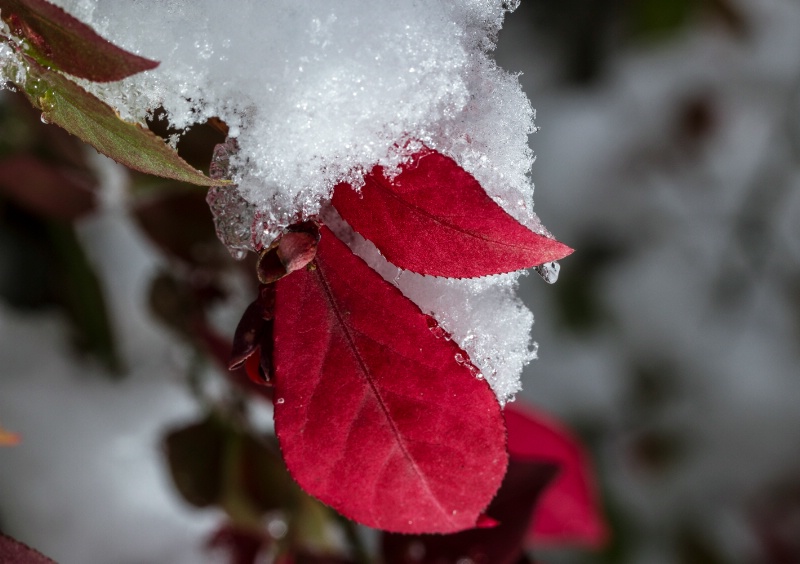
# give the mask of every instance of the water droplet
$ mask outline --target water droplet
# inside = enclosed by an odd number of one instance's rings
[[[40,119],[43,124],[50,124],[50,122],[47,117],[47,116],[44,112],[40,114]]]
[[[429,316],[426,321],[427,321],[428,327],[432,334],[438,339],[445,338],[445,340],[450,340],[449,334],[441,328],[434,318]]]
[[[275,401],[276,404],[284,404],[285,400],[284,398],[277,398]]]
[[[233,258],[238,261],[244,260],[246,257],[248,253],[246,250],[238,249],[230,249],[230,253]]]
[[[469,364],[468,367],[470,371],[471,374],[475,377],[480,380],[484,379],[484,377],[482,373],[477,367],[472,364]]]
[[[458,364],[464,364],[466,361],[465,357],[461,353],[457,353],[454,358]]]
[[[558,279],[560,268],[560,263],[553,261],[535,267],[534,269],[540,276],[543,280],[549,284],[555,283]]]

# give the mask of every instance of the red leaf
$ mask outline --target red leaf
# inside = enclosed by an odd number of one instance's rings
[[[337,184],[333,194],[332,203],[342,217],[360,234],[375,244],[388,260],[398,267],[422,274],[455,278],[467,278],[515,271],[563,258],[573,250],[557,241],[532,232],[514,219],[490,198],[476,180],[451,159],[434,151],[427,150],[417,154],[395,179],[387,179],[381,167],[377,167],[365,177],[365,186],[358,193],[348,184]]]
[[[537,500],[557,472],[555,465],[512,460],[500,490],[488,509],[488,514],[500,520],[496,527],[485,529],[474,529],[450,535],[409,535],[387,534],[383,537],[382,550],[386,564],[456,564],[464,562],[475,564],[515,564],[522,554],[525,535]]]
[[[544,492],[534,513],[534,519],[528,535],[532,543],[537,546],[573,545],[579,544],[598,549],[608,540],[609,533],[601,510],[589,460],[578,440],[560,425],[529,409],[507,406],[505,416],[508,429],[509,453],[512,460],[524,460],[553,463],[560,467],[560,471],[550,487]]]
[[[26,39],[35,56],[42,62],[75,76],[98,82],[115,81],[137,73],[157,67],[159,63],[128,52],[114,45],[101,37],[88,26],[46,0],[0,0],[0,12],[14,34]]]
[[[4,564],[55,564],[54,561],[22,543],[0,533],[0,561]]]
[[[474,378],[468,367],[455,361],[456,354],[465,355],[453,342],[438,338],[429,330],[428,317],[323,227],[314,268],[299,270],[277,282],[274,335],[275,427],[288,469],[305,490],[348,517],[369,526],[397,532],[453,532],[473,527],[499,486],[506,468],[505,433],[500,406],[485,380]]]

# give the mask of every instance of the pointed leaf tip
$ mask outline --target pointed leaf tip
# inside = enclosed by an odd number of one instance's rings
[[[275,428],[288,469],[305,490],[348,517],[371,527],[400,532],[451,532],[473,527],[499,487],[506,468],[505,431],[499,404],[485,380],[480,380],[454,358],[465,353],[451,341],[437,338],[428,327],[428,316],[360,259],[323,226],[313,269],[301,269],[276,282],[274,342]]]
[[[377,167],[366,176],[363,188],[357,193],[349,184],[340,184],[334,190],[332,203],[344,220],[360,234],[375,244],[388,260],[400,268],[427,275],[457,278],[468,278],[510,272],[561,259],[570,254],[572,249],[562,243],[534,232],[519,223],[488,196],[477,180],[450,158],[430,149],[416,154],[395,178],[388,178],[381,167]]]
[[[97,82],[117,81],[137,73],[155,68],[159,63],[123,50],[100,36],[90,27],[66,12],[61,8],[45,0],[0,0],[0,15],[14,34],[27,40],[29,53],[42,63],[75,76]]]

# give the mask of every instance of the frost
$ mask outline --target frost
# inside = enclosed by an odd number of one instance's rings
[[[506,12],[518,3],[500,0],[338,1],[241,0],[221,5],[210,0],[174,1],[56,0],[58,4],[122,48],[160,62],[160,67],[116,83],[84,84],[129,120],[142,121],[163,107],[171,126],[179,130],[216,116],[228,123],[230,140],[217,173],[232,177],[238,188],[212,188],[208,200],[216,218],[218,234],[235,256],[262,248],[287,225],[318,213],[337,183],[345,181],[359,187],[364,173],[379,164],[392,171],[423,144],[451,157],[475,177],[494,200],[525,225],[538,232],[546,233],[533,212],[533,187],[528,176],[533,157],[526,140],[533,129],[533,111],[515,76],[500,69],[489,56]],[[517,392],[521,367],[533,357],[528,340],[532,317],[514,296],[515,275],[468,281],[433,280],[403,273],[397,286],[440,322],[466,350],[503,401]]]

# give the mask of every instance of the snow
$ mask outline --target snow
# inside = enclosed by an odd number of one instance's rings
[[[521,279],[521,292],[536,312],[540,357],[523,375],[523,397],[590,431],[608,495],[617,516],[636,531],[621,531],[627,546],[649,552],[621,558],[622,562],[659,562],[652,552],[675,561],[678,532],[691,523],[731,563],[763,560],[754,547],[751,506],[766,489],[800,469],[800,442],[796,286],[800,203],[797,150],[800,82],[800,10],[795,2],[776,0],[731,3],[743,9],[750,28],[746,38],[733,37],[712,26],[695,25],[669,42],[624,51],[613,57],[601,80],[587,88],[564,87],[550,68],[542,43],[530,39],[530,28],[512,17],[500,37],[498,59],[505,68],[523,70],[522,84],[537,106],[541,131],[531,138],[539,158],[532,174],[538,185],[549,188],[536,208],[577,252],[562,262],[561,284],[579,275],[571,268],[591,241],[611,241],[622,245],[622,255],[602,269],[592,281],[593,294],[606,316],[598,326],[584,333],[564,329],[550,288],[542,287],[534,277]],[[646,472],[631,463],[630,443],[638,433],[656,430],[682,438],[687,451],[662,472]],[[669,366],[663,377],[673,391],[662,404],[639,415],[629,389],[637,367]],[[698,142],[677,135],[681,104],[695,98],[710,100],[714,124],[708,136]],[[744,288],[736,300],[723,301],[723,287]]]
[[[483,0],[402,2],[351,0],[331,4],[325,0],[297,3],[284,0],[269,2],[242,0],[227,4],[223,11],[214,1],[167,3],[151,0],[123,3],[107,0],[58,0],[58,4],[122,48],[160,62],[160,67],[113,84],[80,83],[113,106],[124,119],[142,122],[162,107],[171,125],[180,131],[217,116],[230,126],[227,152],[218,154],[217,173],[234,179],[237,188],[212,188],[208,200],[216,219],[218,233],[235,257],[267,246],[287,225],[318,214],[336,184],[344,181],[360,187],[365,172],[380,164],[391,172],[424,145],[450,156],[477,179],[492,198],[522,223],[541,233],[547,233],[533,212],[533,186],[528,175],[534,158],[526,139],[534,130],[533,111],[515,76],[499,68],[490,56],[505,13],[516,6],[514,2]],[[404,293],[433,315],[469,354],[503,403],[519,390],[522,366],[534,357],[530,341],[531,315],[514,295],[517,275],[466,282],[428,280],[406,273],[398,285]],[[362,254],[378,270],[386,268],[376,252]]]
[[[324,0],[297,3],[289,1],[262,2],[242,0],[226,4],[224,11],[213,1],[168,4],[155,0],[122,3],[105,0],[60,0],[59,4],[115,43],[135,53],[162,62],[158,68],[114,84],[91,87],[126,118],[141,121],[162,105],[172,126],[182,129],[216,115],[227,123],[241,150],[234,157],[232,174],[242,195],[268,217],[267,240],[296,219],[296,214],[313,215],[338,181],[360,184],[363,172],[380,163],[392,169],[421,141],[453,157],[484,183],[487,190],[514,208],[521,199],[527,207],[530,222],[531,188],[527,175],[532,161],[526,135],[532,130],[532,110],[515,77],[497,68],[488,55],[508,3],[500,1],[428,1],[409,3],[351,0],[333,5]]]

